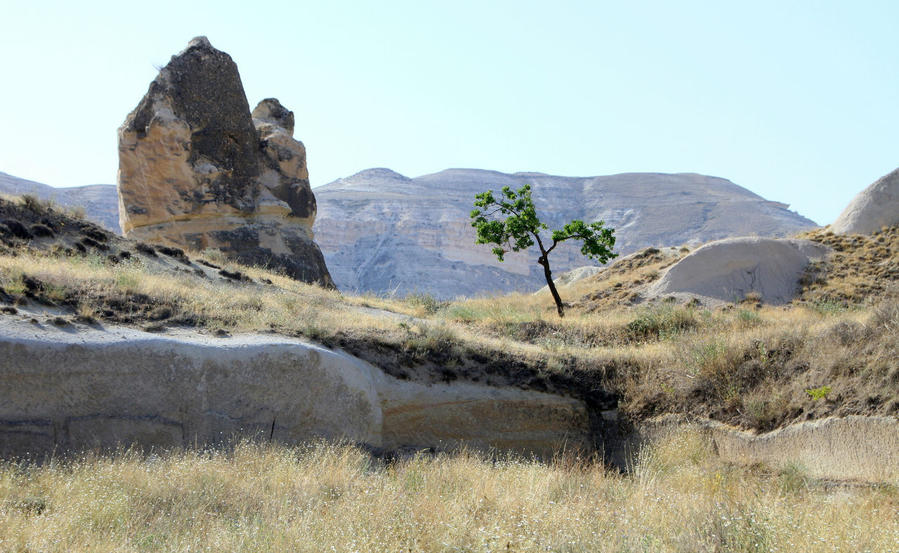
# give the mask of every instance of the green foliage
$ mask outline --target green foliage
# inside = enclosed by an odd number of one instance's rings
[[[587,224],[580,220],[573,220],[561,229],[552,232],[553,244],[573,238],[584,241],[580,251],[585,256],[603,263],[616,256],[611,250],[615,243],[614,230],[610,228],[605,228],[603,221]]]
[[[573,220],[551,234],[552,244],[546,248],[540,235],[541,231],[548,230],[548,226],[539,220],[531,195],[530,185],[525,185],[516,191],[507,186],[502,189],[502,196],[498,199],[491,190],[476,195],[475,208],[471,213],[472,224],[477,230],[477,244],[494,244],[493,253],[503,262],[504,254],[510,251],[516,252],[530,247],[537,243],[541,248],[541,254],[545,257],[558,243],[571,239],[582,240],[581,252],[589,258],[604,263],[618,255],[612,252],[615,243],[614,230],[605,226],[603,221],[587,224],[580,220]]]
[[[475,208],[470,214],[472,226],[477,230],[477,244],[494,244],[492,251],[499,261],[503,261],[505,253],[523,250],[537,244],[541,254],[537,262],[544,267],[544,274],[561,318],[564,313],[563,305],[551,277],[548,255],[559,243],[571,239],[582,241],[581,253],[589,258],[604,263],[618,255],[612,252],[615,242],[614,229],[604,227],[603,221],[587,224],[580,220],[574,220],[564,225],[562,229],[551,231],[552,242],[548,247],[540,233],[549,229],[538,217],[531,195],[530,185],[525,185],[517,191],[507,186],[502,189],[502,194],[498,199],[491,190],[476,195]]]
[[[737,319],[742,326],[747,327],[753,327],[758,325],[761,323],[761,319],[758,313],[752,310],[744,309],[740,309],[737,313]]]
[[[476,244],[497,244],[493,252],[501,262],[506,251],[519,251],[534,245],[533,236],[548,227],[539,221],[531,196],[529,184],[524,186],[516,192],[507,186],[502,189],[503,199],[497,200],[491,190],[476,195],[475,208],[470,214],[472,224],[477,230],[478,237]],[[506,220],[487,219],[496,214],[506,216]],[[507,246],[509,250],[502,247]]]
[[[836,315],[844,312],[848,310],[847,306],[841,302],[836,301],[820,300],[810,304],[810,307],[819,314],[827,316]]]
[[[831,393],[832,390],[830,386],[825,386],[827,385],[816,388],[807,389],[806,392],[812,400],[817,401],[822,399],[826,399],[827,395]]]

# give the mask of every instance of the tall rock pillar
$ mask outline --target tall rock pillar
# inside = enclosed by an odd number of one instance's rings
[[[312,236],[317,204],[309,184],[304,145],[293,138],[294,116],[275,99],[265,99],[251,113],[236,65],[229,55],[212,47],[206,37],[197,37],[167,64],[151,84],[147,93],[119,129],[119,161],[118,184],[120,222],[126,237],[198,250],[215,247],[239,263],[270,267],[298,280],[334,287],[323,257]]]

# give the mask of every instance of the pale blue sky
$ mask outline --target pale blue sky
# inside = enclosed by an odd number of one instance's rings
[[[273,95],[296,113],[296,136],[306,144],[313,187],[369,167],[386,166],[412,177],[456,166],[580,176],[636,171],[695,172],[724,177],[825,224],[831,222],[855,193],[899,165],[899,1],[528,2],[524,1],[382,2],[240,2],[20,2],[0,0],[0,171],[57,186],[115,182],[117,164],[116,129],[145,92],[159,67],[201,33],[236,60],[251,104]]]

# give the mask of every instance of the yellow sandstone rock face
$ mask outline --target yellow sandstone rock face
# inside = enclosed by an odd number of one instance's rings
[[[272,98],[261,101],[251,115],[236,65],[228,55],[212,47],[204,37],[198,37],[162,69],[135,110],[130,113],[119,130],[119,165],[118,184],[120,221],[124,234],[130,238],[198,250],[215,247],[239,262],[276,268],[299,280],[334,286],[312,232],[317,203],[309,185],[305,146],[293,138],[294,114]]]

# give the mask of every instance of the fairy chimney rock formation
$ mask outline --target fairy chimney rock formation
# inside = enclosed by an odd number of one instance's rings
[[[198,250],[215,247],[239,263],[267,266],[302,281],[334,286],[312,232],[317,206],[309,184],[304,145],[293,138],[294,114],[273,98],[263,100],[251,113],[236,65],[229,55],[212,47],[206,37],[197,37],[167,64],[151,84],[147,93],[119,129],[119,162],[118,185],[120,224],[128,238]]]
[[[855,196],[851,202],[830,226],[830,230],[837,234],[872,234],[886,227],[899,226],[899,167],[890,173],[882,177]]]

